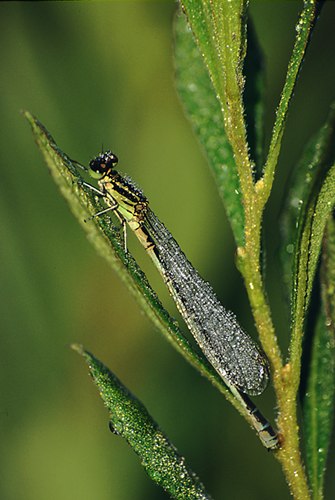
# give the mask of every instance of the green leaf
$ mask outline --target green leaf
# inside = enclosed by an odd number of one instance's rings
[[[246,132],[246,126],[244,118],[244,109],[242,96],[244,87],[243,67],[246,50],[246,10],[247,2],[243,0],[233,0],[227,3],[220,0],[200,0],[196,2],[192,0],[181,0],[182,6],[194,35],[197,44],[206,64],[223,116],[226,134],[232,148],[239,177],[244,206],[247,202],[247,197],[253,193],[252,165],[250,160]]]
[[[83,356],[88,366],[91,375],[109,412],[110,423],[114,433],[123,437],[139,457],[142,465],[152,480],[158,484],[174,498],[179,499],[210,499],[209,495],[195,473],[186,465],[185,460],[177,451],[175,447],[161,430],[140,401],[134,397],[115,375],[105,366],[91,354],[78,345],[72,345],[73,349]]]
[[[275,123],[273,129],[267,160],[264,171],[264,178],[267,188],[267,197],[270,192],[281,146],[287,115],[290,103],[297,80],[314,26],[322,7],[323,1],[317,0],[304,0],[303,8],[296,26],[296,36],[292,54],[289,63],[285,82],[278,107],[276,113]]]
[[[294,252],[293,292],[292,297],[292,332],[290,348],[291,361],[293,369],[292,378],[295,388],[299,386],[300,368],[300,363],[302,351],[302,340],[305,318],[310,299],[315,274],[320,252],[322,239],[328,217],[335,204],[335,165],[330,166],[329,161],[334,162],[334,144],[330,144],[329,153],[322,157],[318,169],[318,175],[314,175],[311,187],[308,191],[308,197],[304,204],[304,210],[300,211],[298,223],[298,234]]]
[[[184,358],[216,387],[247,421],[252,423],[244,408],[228,389],[221,378],[209,363],[205,357],[199,355],[183,334],[178,325],[164,308],[148,282],[146,277],[130,254],[125,255],[122,237],[119,229],[115,227],[109,215],[105,215],[86,222],[90,217],[105,208],[93,194],[91,190],[83,185],[83,179],[76,167],[78,163],[73,161],[59,149],[54,140],[42,124],[27,111],[23,113],[31,125],[36,142],[44,157],[51,174],[69,205],[72,211],[84,229],[93,245],[119,275],[146,314],[158,329]]]
[[[146,277],[129,252],[125,255],[122,235],[120,233],[120,228],[114,226],[112,219],[108,214],[88,220],[92,216],[106,207],[100,203],[98,198],[92,194],[92,190],[83,185],[83,180],[77,168],[78,164],[61,151],[50,134],[38,120],[26,111],[24,115],[31,125],[36,142],[43,155],[52,176],[69,205],[72,211],[87,234],[90,241],[111,266],[119,275],[141,307],[154,324],[174,347],[183,355],[186,360],[205,376],[224,393],[229,400],[234,403],[233,399],[223,382],[206,359],[198,355],[181,331],[176,323],[164,308],[148,282]]]
[[[323,242],[322,262],[320,275],[321,287],[321,310],[312,344],[310,369],[307,386],[307,390],[304,402],[304,427],[306,442],[306,462],[308,474],[313,494],[313,499],[321,500],[323,496],[324,477],[333,424],[335,381],[335,222],[331,217],[328,221]]]
[[[243,60],[245,55],[246,43],[246,27],[244,22],[245,12],[247,2],[244,0],[233,0],[230,2],[222,2],[222,0],[200,0],[196,2],[192,0],[182,0],[182,5],[208,68],[215,90],[224,109],[227,107],[230,97],[227,91],[230,83],[229,80],[237,77],[237,81],[239,88],[239,92],[242,92],[244,83],[242,75]]]
[[[207,360],[198,354],[188,341],[179,328],[177,323],[171,318],[160,302],[157,296],[150,286],[144,274],[130,254],[125,255],[122,237],[119,229],[114,226],[109,214],[84,222],[90,217],[105,208],[93,194],[91,190],[84,185],[82,177],[77,169],[78,163],[72,160],[58,148],[53,138],[39,121],[26,111],[24,115],[31,125],[36,142],[42,153],[49,168],[50,172],[74,214],[88,235],[91,242],[101,254],[118,273],[147,315],[158,329],[184,358],[214,385],[258,433],[258,428],[251,414],[247,411],[244,403],[228,389],[221,378]]]
[[[216,96],[205,64],[184,16],[182,13],[176,17],[175,26],[175,56],[177,89],[196,134],[205,152],[216,182],[228,216],[237,245],[242,246],[244,242],[244,211],[241,198],[239,179],[230,144],[225,133],[220,104]]]
[[[317,185],[316,190],[312,192],[307,205],[307,210],[303,215],[301,237],[295,255],[295,267],[296,287],[294,288],[295,298],[292,304],[296,304],[296,310],[298,310],[298,302],[302,307],[302,311],[305,312],[308,306],[312,289],[317,264],[320,252],[322,238],[327,219],[333,209],[335,202],[335,164],[329,170],[322,182],[319,194]]]
[[[298,285],[293,279],[293,272],[296,272],[297,262],[294,262],[294,255],[299,256],[299,250],[304,218],[306,214],[308,201],[312,196],[313,191],[317,189],[320,181],[334,159],[335,133],[335,103],[334,103],[325,124],[321,128],[309,142],[303,152],[301,159],[297,165],[289,182],[290,188],[287,195],[283,212],[281,216],[281,227],[282,231],[281,254],[284,271],[284,280],[292,297],[294,308],[294,297],[293,292]]]

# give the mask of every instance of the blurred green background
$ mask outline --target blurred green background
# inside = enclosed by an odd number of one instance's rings
[[[234,266],[234,248],[231,233],[211,176],[179,102],[174,85],[172,22],[176,3],[166,2],[4,2],[0,3],[1,99],[2,132],[0,136],[1,172],[1,312],[0,497],[6,500],[100,499],[134,500],[167,498],[165,494],[149,480],[126,443],[108,431],[107,416],[82,360],[67,347],[71,342],[80,342],[111,368],[142,401],[197,472],[215,498],[246,499],[290,498],[275,458],[264,450],[249,428],[224,399],[181,358],[153,328],[115,274],[94,251],[51,180],[19,109],[28,109],[42,121],[65,152],[85,165],[103,147],[113,149],[120,159],[120,170],[132,176],[145,192],[158,216],[164,221],[200,273],[211,282],[225,305],[236,312],[243,326],[255,332],[242,282]],[[287,317],[283,311],[276,246],[278,238],[277,222],[284,182],[309,136],[322,124],[334,94],[334,39],[335,3],[327,3],[300,76],[288,122],[274,193],[266,218],[269,293],[283,346],[287,347]],[[251,2],[251,10],[266,58],[268,91],[266,124],[269,135],[295,32],[294,27],[301,2]],[[178,316],[158,275],[134,238],[130,238],[130,247],[172,315]],[[270,388],[257,402],[269,417],[274,418],[272,393]],[[335,486],[328,484],[328,494],[331,499]]]

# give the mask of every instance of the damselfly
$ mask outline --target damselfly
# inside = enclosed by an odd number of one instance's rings
[[[264,445],[268,448],[275,448],[278,444],[278,437],[269,424],[245,394],[257,395],[263,392],[268,382],[269,374],[268,360],[250,336],[244,332],[233,313],[225,309],[217,298],[211,286],[203,280],[188,260],[171,234],[151,210],[147,199],[129,178],[121,176],[115,169],[118,159],[110,150],[99,155],[90,162],[89,169],[90,175],[98,180],[99,189],[85,183],[89,187],[99,196],[103,197],[107,205],[106,209],[96,214],[98,216],[109,211],[114,211],[125,228],[126,224],[132,229],[160,272],[178,308],[190,331],[207,358],[248,414]]]

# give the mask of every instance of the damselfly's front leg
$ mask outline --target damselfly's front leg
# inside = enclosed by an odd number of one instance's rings
[[[124,243],[124,251],[127,255],[127,239],[126,222],[124,218],[117,212],[117,208],[119,207],[118,203],[113,199],[113,204],[102,210],[96,213],[84,221],[86,222],[102,215],[110,211],[114,212],[120,222],[122,226],[123,235]],[[90,184],[85,182],[81,184],[88,188],[98,196],[104,198],[107,196],[104,192],[99,190]],[[109,203],[111,202],[111,198],[109,196]]]

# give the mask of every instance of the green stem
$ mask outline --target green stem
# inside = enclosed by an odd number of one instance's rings
[[[245,151],[238,143],[243,135],[237,132],[241,129],[239,122],[244,117],[236,115],[232,121],[234,127],[232,133],[237,135],[237,140],[230,138],[234,150],[241,182],[242,199],[244,204],[246,221],[245,246],[238,249],[238,266],[244,278],[250,302],[262,345],[270,361],[273,372],[274,385],[277,397],[279,413],[278,426],[283,439],[282,445],[276,456],[282,466],[290,488],[294,498],[304,500],[310,498],[307,480],[302,463],[299,444],[296,400],[297,396],[297,382],[292,380],[290,365],[284,367],[271,316],[271,312],[265,296],[260,266],[261,222],[264,208],[272,188],[275,170],[279,156],[286,117],[296,80],[303,58],[316,14],[316,1],[309,1],[305,5],[298,23],[299,31],[294,47],[290,62],[286,80],[277,112],[275,125],[263,177],[256,185],[250,186],[249,177],[245,173],[245,162],[241,161],[236,153],[237,148],[241,151]],[[229,116],[226,121],[230,122]]]
[[[280,389],[277,387],[276,389],[279,412],[278,423],[279,428],[283,437],[282,447],[277,452],[276,457],[281,464],[287,481],[294,499],[299,500],[307,500],[311,498],[306,475],[302,461],[299,444],[299,440],[296,398],[291,398],[285,384],[282,383]]]
[[[301,66],[320,2],[312,0],[306,2],[297,25],[298,33],[289,65],[286,79],[277,113],[267,160],[264,170],[263,178],[251,189],[241,180],[242,197],[245,209],[246,221],[245,247],[238,249],[238,266],[244,278],[249,298],[262,345],[269,358],[273,371],[274,385],[277,397],[279,413],[278,420],[278,426],[283,439],[282,445],[276,456],[282,466],[291,491],[294,498],[305,500],[310,498],[307,480],[303,466],[300,452],[296,402],[298,385],[291,375],[292,371],[290,365],[283,367],[280,351],[276,339],[269,306],[266,301],[260,268],[260,246],[261,224],[263,211],[272,189],[275,169],[277,165],[288,108],[293,92],[298,73]]]
[[[259,253],[254,253],[253,249],[260,248],[260,223],[256,218],[253,230],[247,235],[245,247],[238,249],[238,266],[244,278],[255,321],[263,348],[269,358],[272,369],[274,386],[277,397],[279,414],[277,422],[280,434],[283,438],[280,449],[276,453],[276,457],[281,464],[294,499],[305,500],[309,498],[309,493],[307,481],[302,462],[299,446],[299,440],[295,389],[290,374],[289,366],[283,366],[281,354],[276,337],[270,309],[266,299],[259,263]]]

